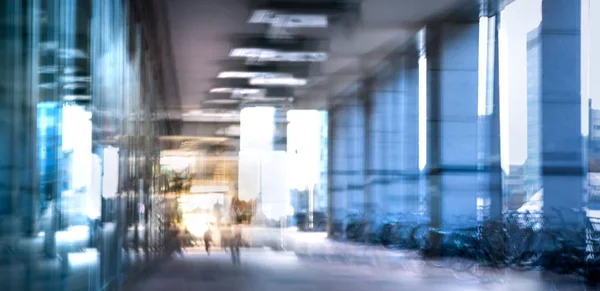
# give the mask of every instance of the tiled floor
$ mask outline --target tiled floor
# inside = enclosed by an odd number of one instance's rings
[[[341,290],[345,291],[372,290],[519,290],[535,291],[540,290],[596,290],[596,288],[585,286],[572,279],[558,278],[550,279],[536,272],[526,273],[516,273],[487,270],[478,272],[479,276],[465,273],[457,273],[447,269],[433,267],[420,260],[407,258],[388,260],[346,260],[331,258],[300,258],[291,252],[276,252],[268,250],[242,250],[242,266],[233,265],[230,258],[226,253],[219,251],[209,256],[199,250],[191,250],[184,258],[177,258],[162,265],[136,284],[131,290],[142,291],[216,290],[273,291],[316,290]]]

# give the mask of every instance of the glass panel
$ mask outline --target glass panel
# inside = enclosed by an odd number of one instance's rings
[[[600,19],[600,4],[595,1],[587,0],[582,0],[582,63],[581,67],[582,71],[582,78],[581,82],[582,88],[582,132],[587,139],[588,155],[588,161],[587,165],[588,169],[588,207],[592,210],[590,214],[596,217],[600,216],[600,177],[600,66]]]
[[[141,29],[129,18],[128,7],[121,0],[0,0],[0,78],[0,110],[3,117],[0,121],[0,176],[4,182],[0,194],[0,280],[6,283],[8,290],[98,290],[119,283],[115,277],[138,258],[149,257],[151,250],[160,250],[163,246],[164,229],[159,218],[163,213],[164,199],[159,195],[154,195],[161,187],[156,187],[157,142],[151,142],[165,125],[151,118],[150,111],[158,97],[158,87],[141,44]],[[113,238],[123,238],[124,244]]]
[[[541,0],[503,1],[510,4],[501,7],[500,16],[499,40],[500,112],[501,150],[504,189],[504,209],[524,209],[541,211],[541,207],[538,201],[542,191],[540,168],[540,117],[539,106],[540,53],[539,28],[541,21]]]

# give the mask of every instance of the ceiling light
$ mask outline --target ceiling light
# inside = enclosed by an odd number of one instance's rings
[[[182,114],[184,121],[188,120],[189,121],[206,121],[229,122],[235,122],[239,121],[239,111],[235,110],[216,110],[205,109],[201,110],[194,110],[186,112]]]
[[[288,73],[278,73],[256,72],[233,71],[232,71],[227,71],[219,73],[218,78],[238,78],[242,79],[263,78],[288,78],[293,77],[293,75]]]
[[[39,84],[39,88],[44,89],[54,89],[58,87],[58,84],[54,82],[50,83],[45,83]]]
[[[246,97],[248,98],[244,98],[243,101],[263,101],[282,102],[293,102],[294,98],[290,97]]]
[[[327,52],[285,52],[274,50],[267,49],[249,48],[234,48],[230,53],[230,57],[243,57],[249,59],[255,59],[258,61],[276,61],[299,62],[322,62],[327,60]]]
[[[257,58],[261,56],[262,55],[268,55],[278,53],[276,52],[278,51],[274,50],[255,48],[233,48],[230,53],[230,57],[238,57],[253,58]]]
[[[287,77],[289,78],[254,78],[249,81],[250,85],[265,86],[276,86],[280,85],[285,86],[303,86],[307,84],[307,80],[305,79],[291,78]]]
[[[274,27],[297,28],[305,27],[306,28],[326,28],[328,25],[328,18],[324,15],[280,15],[279,19],[282,20],[275,22],[271,23]]]
[[[82,71],[79,67],[73,66],[68,66],[64,68],[64,74],[74,74]]]
[[[87,76],[61,76],[60,78],[61,82],[83,82],[88,83],[86,82],[91,82],[91,77]]]
[[[233,89],[231,88],[214,88],[209,91],[211,93],[231,93]]]
[[[64,101],[87,101],[91,100],[91,96],[89,95],[64,95],[63,98]]]
[[[239,103],[239,100],[233,99],[209,99],[211,100],[207,100],[203,101],[203,103],[208,104],[235,104]]]
[[[227,72],[222,72],[218,74],[218,78],[254,78],[259,73],[249,72],[229,71],[225,71]]]
[[[209,91],[211,93],[230,93],[233,95],[263,95],[267,94],[265,89],[245,88],[233,88],[223,87],[221,88],[214,88]]]
[[[71,83],[69,84],[65,84],[63,87],[63,89],[68,90],[85,89],[87,89],[87,85],[79,84],[75,83]]]
[[[51,66],[40,66],[39,71],[37,71],[41,74],[56,73],[59,71],[59,67],[57,66],[49,65]]]
[[[280,13],[270,10],[256,10],[252,15],[248,21],[248,23],[260,23],[269,24],[275,27],[294,28],[299,28],[303,27],[312,28],[324,28],[328,26],[328,20],[326,15],[321,15],[317,14],[313,15],[299,14],[292,14]]]
[[[83,50],[79,49],[59,49],[58,52],[58,57],[61,58],[71,59],[74,58],[88,58],[88,55]]]

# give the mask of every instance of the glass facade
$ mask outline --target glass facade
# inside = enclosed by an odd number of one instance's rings
[[[165,198],[169,190],[160,180],[157,170],[159,149],[158,136],[170,126],[157,115],[164,89],[156,69],[155,51],[148,44],[152,31],[144,29],[135,6],[127,1],[113,0],[1,0],[0,5],[0,77],[1,144],[0,175],[2,179],[0,197],[0,278],[7,290],[103,290],[123,283],[124,279],[142,265],[158,257],[168,247],[165,243],[166,215]]]

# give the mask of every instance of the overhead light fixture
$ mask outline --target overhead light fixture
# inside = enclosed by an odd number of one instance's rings
[[[91,96],[89,95],[64,95],[63,98],[64,101],[89,101],[91,100]]]
[[[88,87],[87,85],[75,83],[71,83],[63,85],[63,89],[68,90],[85,89],[89,88]]]
[[[48,66],[40,66],[38,72],[41,74],[45,74],[58,73],[59,69],[59,67],[55,65],[50,65]]]
[[[82,69],[78,67],[74,66],[68,66],[63,69],[64,74],[74,74],[82,71]]]
[[[258,61],[267,62],[265,61],[275,62],[279,61],[294,62],[322,62],[327,60],[327,52],[285,52],[276,50],[255,48],[235,48],[230,52],[229,57],[241,57]]]
[[[91,82],[91,77],[87,76],[61,76],[60,78],[61,82],[67,82],[65,83],[76,82],[80,82],[87,83]]]
[[[185,122],[187,120],[190,121],[202,121],[231,122],[235,122],[239,121],[239,111],[235,110],[219,110],[204,109],[200,110],[193,110],[186,112],[182,113],[182,116]]]
[[[240,102],[238,99],[208,99],[210,100],[205,100],[201,103],[208,104],[220,104],[224,105],[231,104],[236,104]]]
[[[61,58],[71,59],[80,58],[84,58],[84,59],[88,58],[88,54],[83,51],[84,50],[78,49],[59,49],[58,52],[58,57]]]
[[[324,28],[328,27],[328,19],[326,15],[316,14],[311,15],[305,14],[293,14],[281,13],[271,10],[256,10],[252,15],[248,21],[248,23],[258,23],[269,24],[274,27],[291,28]]]
[[[268,57],[276,55],[279,52],[276,50],[267,49],[255,48],[236,48],[232,49],[229,56],[232,57],[256,58],[264,57]]]
[[[259,73],[251,72],[235,71],[226,71],[218,74],[218,78],[226,79],[229,78],[241,78],[239,79],[255,78]]]
[[[234,71],[226,71],[219,73],[218,78],[225,78],[223,79],[232,78],[246,79],[261,78],[289,78],[293,77],[293,75],[288,73],[278,73],[258,72],[254,72]]]
[[[45,83],[39,84],[39,88],[42,89],[54,89],[58,87],[58,84],[55,82],[51,82],[53,83]]]
[[[265,86],[303,86],[307,84],[307,80],[306,79],[302,79],[290,77],[282,78],[267,78],[261,77],[259,78],[253,78],[249,80],[250,85]]]
[[[263,95],[267,94],[265,89],[247,88],[236,88],[223,87],[219,88],[214,88],[209,91],[211,93],[226,93],[224,94],[230,93],[236,95],[238,94],[243,95]]]
[[[281,102],[293,102],[295,98],[291,97],[246,97],[248,98],[243,98],[243,101],[246,102],[258,102],[262,101]]]

